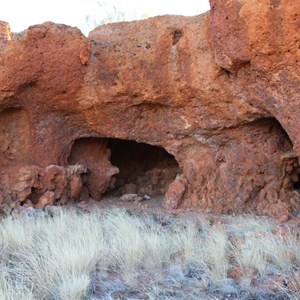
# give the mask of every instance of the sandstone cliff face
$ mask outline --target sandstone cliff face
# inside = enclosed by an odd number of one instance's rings
[[[0,187],[2,203],[22,202],[29,198],[36,205],[47,191],[52,202],[72,201],[89,197],[100,200],[102,194],[116,189],[137,191],[144,194],[167,193],[163,205],[167,209],[193,207],[203,210],[230,213],[252,212],[269,214],[274,216],[299,210],[300,198],[297,191],[299,167],[298,162],[300,151],[299,111],[300,5],[298,1],[261,0],[241,1],[211,0],[211,12],[194,17],[164,16],[141,21],[110,24],[95,28],[86,39],[77,29],[51,23],[31,27],[23,33],[11,34],[7,23],[0,23],[0,145]],[[57,171],[51,180],[45,183],[49,166]],[[20,170],[24,170],[36,179],[19,179]],[[21,181],[24,187],[16,187]],[[75,164],[76,171],[70,171]]]

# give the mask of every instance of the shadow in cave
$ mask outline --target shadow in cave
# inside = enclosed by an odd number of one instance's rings
[[[138,194],[139,196],[143,196],[147,195],[152,197],[164,195],[169,185],[175,178],[179,171],[179,167],[177,162],[174,157],[163,148],[143,143],[138,143],[134,141],[115,139],[108,139],[108,147],[111,152],[110,162],[119,169],[119,173],[114,176],[115,180],[114,187],[105,193],[108,196],[119,196],[123,194]]]
[[[293,151],[293,143],[285,129],[282,126],[278,120],[274,118],[270,118],[269,121],[273,124],[273,128],[277,130],[279,138],[278,144],[278,148],[284,152],[286,157],[283,156],[283,161],[285,165],[285,176],[289,179],[286,188],[292,191],[292,190],[296,191],[300,194],[300,176],[299,178],[300,172],[299,159],[297,155]]]
[[[75,140],[72,146],[68,160],[68,164],[72,165],[79,164],[85,165],[88,169],[88,173],[82,176],[83,186],[81,193],[78,200],[87,200],[91,198],[95,200],[100,200],[104,197],[119,197],[125,194],[137,194],[142,197],[146,195],[153,197],[164,195],[168,188],[179,172],[178,161],[163,148],[133,141],[109,138],[103,138],[87,137]]]
[[[300,193],[300,183],[299,174],[298,176],[298,181],[294,182],[293,187],[293,189]]]

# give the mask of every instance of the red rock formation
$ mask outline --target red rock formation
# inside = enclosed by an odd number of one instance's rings
[[[136,141],[163,148],[175,158],[179,166],[177,180],[169,186],[163,206],[167,208],[194,207],[205,210],[229,213],[254,212],[275,215],[287,214],[300,209],[300,196],[293,186],[298,183],[300,144],[298,119],[300,115],[299,30],[300,3],[296,0],[272,0],[230,1],[211,0],[211,11],[200,16],[192,17],[164,16],[141,21],[117,23],[97,27],[86,39],[77,29],[51,23],[34,26],[19,34],[11,34],[6,23],[0,23],[0,128],[1,202],[22,201],[31,197],[34,203],[63,201],[91,196],[97,199],[114,184],[112,178],[118,170],[109,160],[114,149],[109,149],[111,139]],[[38,174],[46,172],[50,165],[57,171],[50,183]],[[155,177],[150,169],[145,169],[147,174],[154,177],[148,181],[135,180],[141,182],[165,182],[163,177]],[[170,166],[160,157],[155,157],[150,165],[155,169],[159,165]],[[69,176],[70,164],[79,163],[77,172]],[[27,170],[28,178],[22,179],[23,170]],[[85,171],[80,165],[88,166],[88,173],[84,175]],[[143,157],[149,156],[147,149]]]

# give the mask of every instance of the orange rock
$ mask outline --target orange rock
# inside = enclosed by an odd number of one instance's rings
[[[275,292],[279,292],[285,290],[285,285],[287,280],[285,275],[272,275],[270,276],[269,276],[260,283],[260,288],[262,288],[264,290]]]
[[[239,283],[243,275],[243,271],[239,268],[238,267],[234,267],[228,271],[228,276],[233,279],[238,283]]]
[[[33,203],[28,199],[24,201],[23,206],[25,209],[31,208],[34,207]]]
[[[171,183],[166,193],[162,204],[165,209],[177,209],[179,206],[183,196],[186,189],[184,184],[178,179],[177,179],[172,183]]]
[[[191,198],[191,202],[193,207],[196,208],[199,206],[199,200],[197,195],[196,194],[192,194]]]
[[[53,206],[55,199],[55,193],[51,191],[47,191],[44,195],[41,196],[38,202],[35,206],[35,208],[41,209],[49,205]]]
[[[278,219],[278,222],[281,223],[285,223],[289,221],[290,219],[290,215],[288,214],[283,214],[285,215],[281,215]]]
[[[50,23],[34,26],[19,34],[12,34],[7,23],[0,23],[0,187],[6,202],[19,201],[55,190],[55,198],[64,203],[81,195],[81,186],[97,201],[112,185],[119,170],[111,162],[108,142],[112,139],[136,141],[161,147],[174,156],[179,165],[180,175],[185,188],[177,181],[169,187],[164,205],[170,208],[194,206],[207,210],[228,213],[256,212],[278,217],[300,209],[300,196],[292,189],[297,176],[286,176],[298,173],[300,149],[299,61],[299,24],[300,2],[259,0],[248,1],[228,0],[211,0],[211,11],[196,17],[164,16],[140,21],[116,23],[97,27],[86,37],[76,28]],[[82,172],[70,183],[67,167],[77,163],[86,166],[88,173]],[[38,169],[37,176],[25,179],[17,178],[21,167]],[[161,180],[153,177],[153,183]]]

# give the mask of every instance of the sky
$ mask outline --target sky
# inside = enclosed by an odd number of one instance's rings
[[[112,0],[8,0],[4,0],[0,6],[0,20],[10,22],[11,32],[19,32],[28,28],[29,26],[49,21],[78,27],[86,34],[98,24],[122,19],[127,21],[159,15],[171,14],[187,16],[201,14],[209,9],[209,0]]]

